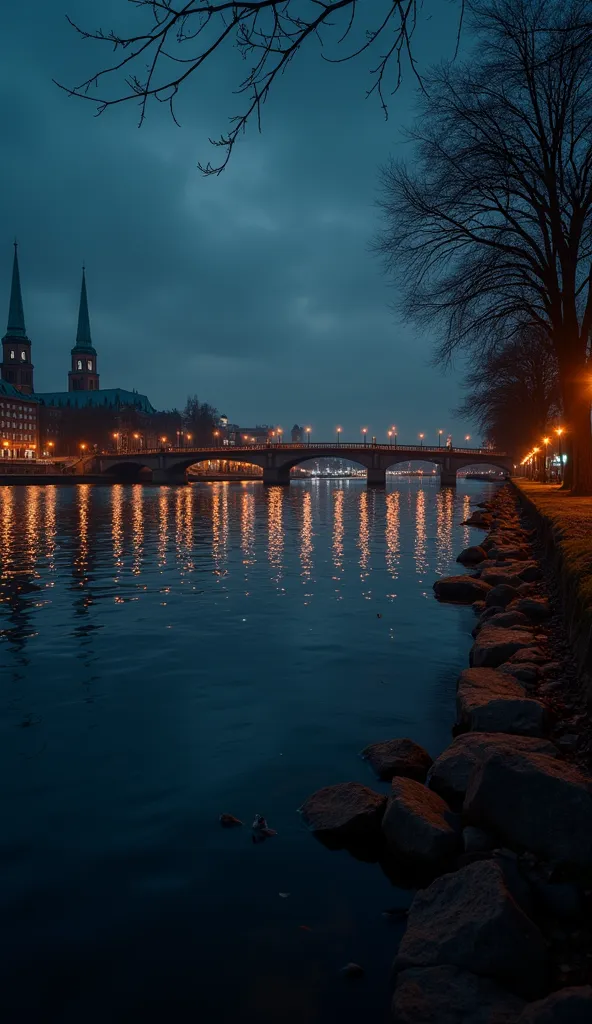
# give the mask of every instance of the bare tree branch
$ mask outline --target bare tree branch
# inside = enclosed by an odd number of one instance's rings
[[[175,100],[187,80],[228,45],[234,46],[245,60],[255,55],[255,62],[235,91],[248,97],[244,111],[230,119],[230,130],[210,143],[225,152],[220,164],[199,165],[204,174],[219,174],[227,165],[238,137],[254,118],[261,131],[261,109],[279,75],[284,72],[299,50],[314,39],[320,47],[322,58],[336,64],[376,50],[383,41],[386,46],[370,73],[374,80],[366,95],[377,93],[386,118],[388,111],[385,93],[391,66],[395,68],[388,90],[394,94],[401,84],[404,60],[422,84],[411,45],[421,0],[377,0],[363,5],[364,41],[343,56],[331,57],[324,52],[327,37],[332,36],[337,47],[343,46],[349,38],[362,5],[361,0],[252,0],[248,2],[184,0],[130,0],[149,20],[144,29],[127,36],[112,30],[88,30],[67,19],[82,39],[109,43],[119,58],[95,72],[76,87],[55,83],[70,95],[93,101],[100,115],[109,107],[136,100],[140,107],[139,126],[144,122],[150,98],[167,104],[176,123]],[[460,26],[465,0],[447,0],[460,11]],[[100,87],[106,89],[98,98],[93,92]],[[145,64],[143,75],[135,69]],[[114,84],[113,96],[107,93]]]

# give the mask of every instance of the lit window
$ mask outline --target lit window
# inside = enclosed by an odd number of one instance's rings
[[[22,350],[21,353],[21,360],[23,361],[27,361],[27,356],[26,351]]]
[[[87,367],[88,371],[92,371],[93,369],[93,367],[92,360],[87,360]]]
[[[76,368],[77,370],[81,370],[82,368],[82,359],[78,359],[76,363]]]
[[[15,358],[15,350],[10,350],[10,357],[13,361]]]

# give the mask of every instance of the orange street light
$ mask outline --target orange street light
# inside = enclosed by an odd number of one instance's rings
[[[442,428],[441,430],[440,428],[438,431],[438,447],[441,447],[441,439],[443,432]]]
[[[307,433],[307,439],[309,445],[310,443],[310,439],[311,429],[310,427],[306,427],[305,430],[306,435]]]
[[[161,438],[161,442],[164,443],[166,443],[167,439],[166,436],[162,436]]]
[[[564,432],[564,428],[558,427],[559,428],[555,428],[555,433],[560,437]]]
[[[47,446],[51,448],[52,447],[54,447],[54,442],[50,441],[48,443],[47,441]]]
[[[81,451],[82,449],[83,453],[87,446],[85,443],[81,443],[80,445]]]
[[[471,437],[471,435],[465,435],[465,441],[470,441]]]
[[[361,428],[361,433],[362,431],[364,445],[366,445],[367,441],[367,428]]]
[[[192,434],[188,433],[185,435],[188,441],[192,440]]]
[[[116,439],[119,437],[119,433],[118,432],[114,432],[116,433],[113,433],[113,438]]]
[[[423,445],[424,433],[420,433],[419,436],[420,442],[420,446],[423,447]]]

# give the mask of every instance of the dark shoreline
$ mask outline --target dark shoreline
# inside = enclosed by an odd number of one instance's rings
[[[393,781],[389,799],[367,787],[350,783],[327,787],[310,796],[301,809],[306,822],[319,839],[348,849],[364,839],[397,860],[400,867],[424,863],[428,876],[422,884],[408,875],[407,888],[416,890],[393,969],[393,1017],[400,1024],[502,1021],[512,1024],[592,1019],[592,782],[590,778],[590,717],[585,706],[582,683],[566,638],[564,605],[547,532],[520,500],[518,489],[505,486],[476,510],[466,524],[486,531],[486,537],[458,556],[469,573],[439,580],[434,586],[438,599],[472,605],[478,618],[469,660],[472,667],[461,674],[457,689],[457,722],[452,731],[455,738],[424,773],[416,774],[418,754],[428,754],[407,738],[371,745],[365,752],[379,778]]]

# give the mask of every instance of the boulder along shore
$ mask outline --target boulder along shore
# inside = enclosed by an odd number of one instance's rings
[[[310,796],[300,809],[304,822],[328,847],[347,847],[356,855],[379,863],[396,885],[417,890],[408,909],[392,913],[406,919],[406,927],[394,958],[392,1012],[396,1024],[589,1024],[592,1019],[592,734],[590,710],[564,630],[558,587],[544,562],[537,532],[512,485],[504,485],[489,502],[480,503],[465,524],[483,532],[457,559],[466,571],[433,583],[438,600],[472,605],[477,617],[468,664],[457,683],[457,715],[452,742],[435,760],[408,736],[370,745],[361,752],[378,778],[392,784],[388,796],[354,782],[325,787]]]

